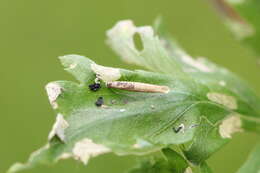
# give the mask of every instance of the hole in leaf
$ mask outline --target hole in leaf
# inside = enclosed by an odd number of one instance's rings
[[[135,47],[138,51],[142,51],[143,49],[143,45],[141,37],[139,33],[135,33],[133,37]]]

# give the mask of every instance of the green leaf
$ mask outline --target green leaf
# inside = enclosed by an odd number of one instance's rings
[[[244,164],[238,171],[237,173],[259,173],[260,171],[260,144],[258,144],[253,150],[249,156],[247,160]]]
[[[184,153],[188,160],[189,160],[193,163],[198,165],[203,162],[208,158],[209,158],[211,154],[215,152],[226,143],[228,142],[228,139],[222,139],[219,135],[219,133],[218,129],[211,125],[211,124],[208,120],[203,118],[200,124],[201,128],[199,128],[196,132],[193,140],[192,143]],[[213,116],[217,114],[211,114]]]
[[[244,128],[250,131],[259,132],[259,119],[254,117],[259,117],[258,113],[259,111],[259,98],[255,97],[254,91],[249,88],[245,82],[240,79],[235,75],[226,69],[215,64],[201,57],[194,59],[183,50],[165,29],[165,25],[162,21],[162,18],[157,18],[154,25],[157,33],[159,34],[165,48],[172,57],[179,57],[179,62],[182,66],[184,71],[188,72],[192,77],[192,78],[201,83],[205,84],[209,88],[213,90],[217,89],[219,85],[223,87],[228,87],[228,90],[234,93],[240,97],[244,102],[251,103],[252,109],[256,109],[255,112],[256,112],[255,116],[250,115],[245,112],[247,111],[241,110],[239,113],[243,114],[248,116],[243,116],[244,120],[243,124]],[[205,115],[209,114],[212,116],[205,118],[201,116],[201,122],[191,144],[183,151],[188,159],[195,164],[200,164],[229,141],[226,139],[221,139],[218,134],[218,129],[213,125],[220,120],[212,118],[226,113],[221,113],[221,110],[212,108],[212,107],[203,106],[203,110],[206,112],[201,112],[202,116],[204,113]],[[237,115],[233,114],[229,120],[227,118],[225,124],[229,124],[230,121],[236,120],[232,117]],[[247,105],[248,109],[249,109],[250,105]],[[229,127],[232,125],[228,125]]]
[[[218,0],[211,0],[216,6],[219,10],[224,18],[225,23],[227,24],[238,40],[242,41],[246,45],[254,50],[259,57],[260,54],[260,20],[259,22],[260,14],[260,2],[257,0],[226,0],[222,1]]]
[[[84,83],[90,81],[92,77],[93,76],[89,75],[92,71],[90,65],[91,64],[95,62],[91,61],[93,60],[87,59],[83,56],[75,55],[68,55],[64,57],[59,57],[63,66],[64,66],[64,70],[65,70],[73,75],[79,82]]]
[[[166,148],[162,150],[163,153],[167,159],[169,165],[170,165],[172,172],[177,173],[182,173],[187,169],[188,165],[187,161],[180,155],[176,152],[171,149],[167,148]]]
[[[130,173],[184,173],[187,168],[188,168],[188,164],[186,160],[179,154],[175,151],[169,148],[166,148],[162,150],[163,156],[161,157],[151,157],[147,159],[147,158],[139,164],[139,166],[128,172]]]
[[[260,114],[259,98],[255,94],[246,84],[229,71],[206,60],[195,60],[176,45],[161,36],[156,36],[151,27],[136,27],[129,21],[118,22],[115,27],[108,32],[108,41],[113,49],[125,60],[139,65],[154,72],[139,70],[131,71],[118,68],[106,67],[99,65],[85,57],[76,55],[69,55],[59,58],[67,71],[75,77],[79,82],[65,81],[58,81],[49,83],[46,88],[50,102],[57,114],[56,120],[50,133],[48,144],[43,148],[32,154],[27,163],[23,164],[15,164],[8,172],[13,172],[34,167],[40,164],[51,164],[61,159],[72,158],[80,160],[86,164],[89,158],[109,152],[113,152],[119,155],[126,154],[144,155],[162,150],[168,159],[172,152],[162,148],[174,145],[183,145],[182,150],[189,161],[199,166],[203,164],[205,160],[222,146],[229,141],[233,133],[245,130],[259,132]],[[141,34],[144,50],[138,51],[133,44],[133,37],[136,32]],[[90,90],[88,86],[96,82],[100,82],[101,88],[95,92]],[[98,99],[100,103],[100,96],[104,99],[101,107],[95,105]],[[169,159],[168,164],[176,164],[181,160]],[[183,170],[181,165],[176,171]]]
[[[256,132],[260,132],[259,121],[260,103],[260,99],[256,95],[255,91],[250,88],[246,82],[225,68],[218,65],[202,57],[193,58],[182,49],[172,37],[165,29],[165,26],[161,18],[157,18],[155,22],[155,26],[156,32],[160,37],[161,42],[165,49],[171,57],[174,57],[181,66],[183,71],[189,74],[192,79],[204,85],[210,90],[215,91],[217,90],[222,91],[224,90],[231,93],[235,95],[240,99],[243,104],[239,104],[241,110],[235,111],[245,116],[244,118],[249,120],[245,124],[244,122],[245,129]],[[252,113],[248,113],[249,109],[251,109]]]
[[[199,166],[195,167],[193,167],[192,172],[195,173],[212,173],[212,171],[210,167],[208,166],[206,162],[202,162]]]
[[[107,35],[108,39],[107,42],[116,53],[121,57],[123,61],[145,67],[149,70],[159,72],[178,75],[183,75],[181,68],[176,62],[173,58],[169,57],[169,56],[163,47],[159,39],[155,34],[153,28],[150,26],[136,27],[131,20],[124,20],[126,21],[121,21],[116,24],[113,28],[107,31]],[[134,34],[139,34],[142,40],[143,50],[139,51],[136,47],[134,40]]]

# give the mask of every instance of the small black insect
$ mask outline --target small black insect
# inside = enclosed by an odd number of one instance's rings
[[[173,131],[176,133],[177,133],[184,130],[184,124],[182,124],[177,127],[178,128],[173,127]]]
[[[103,105],[104,101],[103,97],[99,97],[95,103],[95,105],[99,107]]]
[[[93,91],[98,91],[101,87],[100,83],[93,83],[95,84],[90,84],[89,87],[90,90]]]

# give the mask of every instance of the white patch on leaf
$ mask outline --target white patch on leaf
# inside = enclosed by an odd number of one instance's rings
[[[62,153],[58,158],[57,160],[61,160],[60,159],[62,160],[67,159],[72,157],[74,156],[70,153]]]
[[[234,133],[243,131],[241,127],[242,125],[242,123],[240,117],[236,115],[232,115],[227,118],[228,119],[223,120],[219,127],[219,132],[221,136],[221,137],[225,138],[229,138],[233,137],[231,135]]]
[[[253,35],[254,33],[255,35],[255,31],[252,26],[247,23],[242,23],[239,21],[231,20],[227,20],[226,24],[228,25],[235,35],[238,40],[242,40]]]
[[[233,4],[241,4],[245,2],[245,0],[226,0],[228,3]]]
[[[118,111],[123,112],[127,111],[125,110],[127,109],[121,109]]]
[[[212,72],[215,70],[208,67],[208,66],[201,61],[201,59],[197,58],[199,59],[194,59],[190,56],[188,55],[184,55],[183,53],[183,56],[181,58],[183,62],[203,72]]]
[[[114,81],[120,79],[121,75],[120,70],[117,68],[107,67],[96,64],[92,63],[94,64],[91,64],[91,69],[96,73],[97,77],[105,82],[109,82]]]
[[[220,82],[219,80],[219,85],[224,86],[226,86],[226,82],[222,80]]]
[[[138,141],[133,145],[133,148],[139,149],[152,146],[152,144],[144,140],[140,139],[136,140]]]
[[[78,64],[74,63],[69,65],[69,69],[74,69],[77,65]]]
[[[57,104],[56,100],[61,93],[62,92],[62,88],[56,83],[52,82],[52,83],[47,84],[45,88],[46,89],[50,104],[51,104],[54,109],[57,109],[58,108],[58,104]]]
[[[237,102],[235,97],[220,93],[215,92],[211,92],[207,94],[208,99],[219,104],[221,104],[231,109],[237,109],[238,105],[237,107]]]
[[[57,136],[61,141],[65,141],[65,137],[64,130],[69,126],[68,122],[64,119],[62,114],[58,114],[56,118],[56,122],[54,124],[50,133],[49,132],[48,140],[50,140],[55,136]]]
[[[85,164],[87,164],[87,163],[91,156],[92,157],[98,156],[98,155],[110,152],[111,150],[103,145],[94,143],[91,139],[86,138],[76,143],[72,151],[73,153],[74,158],[81,161]]]
[[[192,169],[190,168],[192,167],[187,167],[184,173],[193,173]]]

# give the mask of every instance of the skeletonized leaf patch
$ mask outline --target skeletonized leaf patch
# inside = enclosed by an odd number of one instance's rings
[[[221,104],[231,109],[237,109],[237,102],[235,97],[220,93],[215,92],[211,92],[207,94],[208,99],[219,104]]]
[[[52,129],[50,133],[49,132],[48,140],[50,140],[55,136],[57,136],[61,141],[65,141],[65,137],[64,130],[69,127],[69,126],[68,122],[64,119],[62,114],[58,114],[56,118],[56,122],[54,124]]]
[[[111,151],[110,149],[100,144],[98,144],[94,143],[91,139],[88,139],[86,138],[76,143],[72,151],[73,153],[74,158],[79,160],[83,162],[84,164],[88,164],[87,163],[90,157],[94,157],[99,155],[102,154],[107,153]]]
[[[62,88],[56,83],[52,82],[48,84],[47,84],[45,88],[47,92],[50,104],[51,104],[54,109],[57,109],[58,108],[58,104],[57,104],[56,100],[61,93],[62,93]]]
[[[240,132],[242,132],[243,131],[241,127],[242,126],[242,122],[239,116],[237,115],[231,115],[231,116],[224,120],[219,127],[219,131],[220,135],[224,138],[231,138],[233,133]]]

